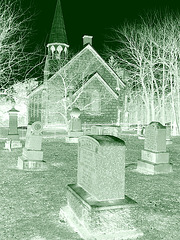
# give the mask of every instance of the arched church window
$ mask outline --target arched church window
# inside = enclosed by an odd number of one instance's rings
[[[55,47],[53,45],[49,48],[51,49],[52,57],[53,58],[55,51]]]
[[[101,112],[101,100],[99,92],[96,90],[95,89],[92,93],[91,98],[91,109],[92,113],[97,113],[97,114]]]

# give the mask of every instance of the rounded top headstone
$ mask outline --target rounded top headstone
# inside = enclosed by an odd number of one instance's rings
[[[98,142],[100,146],[125,146],[125,142],[121,139],[117,137],[110,135],[89,135],[88,137],[92,138]],[[85,137],[87,136],[83,136],[81,138]]]
[[[159,122],[152,121],[149,125],[152,126],[157,129],[164,129],[167,127],[165,126],[164,126]]]
[[[81,112],[79,108],[73,108],[71,112],[70,111],[70,116],[76,118],[78,118],[80,116]]]
[[[42,133],[43,129],[42,124],[40,121],[37,121],[33,123],[31,127],[33,134],[38,135],[41,133]]]

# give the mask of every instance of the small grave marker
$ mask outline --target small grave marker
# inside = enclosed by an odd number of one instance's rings
[[[14,104],[12,108],[12,109],[8,111],[9,115],[9,123],[8,138],[5,143],[5,148],[3,149],[6,149],[10,151],[12,150],[10,149],[22,148],[22,144],[19,139],[18,128],[17,129],[18,125],[18,113],[19,111],[14,108]]]
[[[152,122],[146,127],[145,134],[144,150],[141,151],[141,160],[138,161],[137,170],[138,171],[147,174],[154,174],[167,173],[172,172],[172,167],[170,163],[169,165],[169,153],[166,152],[166,127],[161,124],[162,123],[156,122]]]
[[[81,113],[79,109],[78,108],[74,108],[74,110],[73,108],[70,114],[71,117],[69,125],[68,135],[65,140],[66,140],[67,143],[76,143],[78,142],[78,138],[83,135],[81,119],[80,118],[80,113]]]
[[[39,121],[35,122],[31,125],[28,125],[27,130],[26,137],[25,146],[23,149],[22,156],[18,157],[18,167],[19,169],[30,170],[42,170],[46,168],[46,164],[43,160],[42,141],[42,126],[41,122],[37,122]]]

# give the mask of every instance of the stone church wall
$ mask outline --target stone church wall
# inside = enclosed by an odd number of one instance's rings
[[[74,105],[74,107],[78,107],[82,112],[81,115],[81,119],[83,123],[92,124],[112,124],[117,122],[117,101],[104,85],[103,83],[96,79],[93,79],[87,86],[84,90],[80,95],[77,101]],[[99,96],[99,103],[98,103],[92,99],[92,95],[94,91],[98,92]],[[96,104],[100,105],[100,110],[96,112],[97,111],[93,112],[92,109],[92,104]]]

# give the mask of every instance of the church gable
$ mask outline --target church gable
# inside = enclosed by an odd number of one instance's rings
[[[86,91],[86,90],[89,86],[87,85],[90,85],[92,81],[94,81],[97,83],[93,83],[96,89],[97,88],[100,92],[103,91],[108,91],[117,101],[118,97],[118,96],[109,86],[103,79],[99,74],[99,73],[96,72],[96,73],[91,76],[88,81],[86,81],[84,85],[80,87],[80,89],[75,92],[74,95],[75,96],[76,96],[82,92],[82,91]],[[101,83],[100,85],[98,82],[98,81]],[[105,87],[102,87],[103,86]]]
[[[105,62],[90,45],[87,45],[86,47],[75,56],[63,67],[50,79],[55,79],[57,74],[63,75],[65,79],[66,78],[69,83],[70,81],[72,86],[73,85],[75,92],[81,86],[82,86],[88,77],[96,72],[100,74],[104,80],[111,88],[114,92],[117,92],[117,88],[119,87],[123,88],[124,84],[119,78],[116,74]]]
[[[74,102],[73,107],[78,107],[81,111],[81,118],[83,123],[103,124],[107,124],[110,122],[116,123],[117,121],[117,107],[118,97],[112,90],[104,81],[98,73],[96,73],[85,83],[83,87],[80,88],[77,92],[73,94],[73,100]]]

